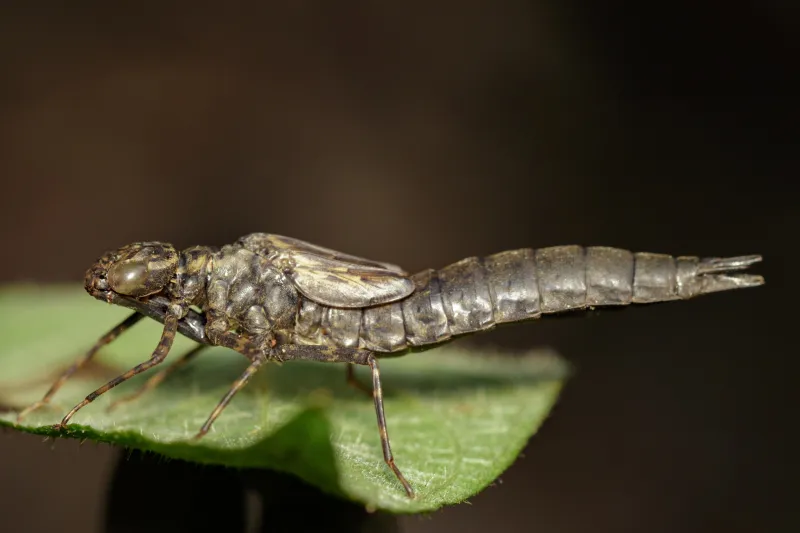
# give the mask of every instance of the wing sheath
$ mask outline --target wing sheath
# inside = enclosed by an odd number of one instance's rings
[[[243,247],[267,258],[291,280],[301,294],[311,300],[327,306],[345,308],[363,308],[398,301],[414,292],[414,284],[406,272],[396,265],[374,261],[343,253],[289,237],[263,233],[254,233],[241,238],[239,242]]]

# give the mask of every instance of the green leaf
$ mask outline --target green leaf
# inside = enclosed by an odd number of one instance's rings
[[[156,452],[173,458],[248,468],[268,468],[292,473],[328,492],[379,509],[402,513],[428,511],[464,501],[492,483],[514,460],[548,415],[568,374],[568,367],[557,355],[545,350],[513,357],[498,353],[472,352],[451,344],[433,350],[380,360],[388,427],[396,462],[418,494],[411,501],[383,460],[372,399],[346,384],[344,366],[306,361],[266,365],[234,399],[204,439],[189,441],[248,362],[228,349],[212,348],[201,352],[195,361],[134,402],[106,412],[111,401],[132,393],[157,369],[122,384],[79,411],[63,436],[90,439]],[[25,286],[6,287],[0,294],[0,404],[5,408],[0,423],[31,433],[58,436],[51,427],[84,396],[119,373],[147,359],[159,340],[161,325],[147,318],[100,352],[92,362],[66,382],[51,406],[31,413],[20,426],[15,424],[16,410],[40,398],[62,370],[130,311],[94,300],[78,286]],[[163,368],[195,344],[179,336]],[[368,385],[369,368],[357,368],[356,377]]]

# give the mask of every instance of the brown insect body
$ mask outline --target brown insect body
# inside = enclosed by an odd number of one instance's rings
[[[134,309],[135,313],[99,340],[93,348],[61,376],[41,401],[24,410],[19,417],[48,402],[65,380],[100,349],[145,315],[164,323],[163,335],[151,358],[93,392],[64,417],[59,426],[63,428],[77,411],[111,388],[165,360],[177,331],[202,344],[228,347],[248,357],[250,365],[208,418],[196,438],[202,437],[233,397],[265,361],[298,359],[348,363],[348,379],[352,382],[352,363],[372,368],[373,394],[385,461],[412,498],[414,491],[395,465],[388,439],[376,354],[398,353],[411,348],[439,344],[461,335],[491,329],[497,324],[522,321],[548,314],[600,306],[613,306],[685,299],[712,292],[761,285],[764,278],[739,272],[762,258],[756,255],[722,259],[705,259],[633,252],[609,247],[560,246],[506,251],[483,258],[470,257],[438,270],[429,269],[411,276],[395,265],[367,260],[280,235],[253,233],[221,248],[197,246],[178,252],[169,244],[154,242],[135,243],[104,255],[86,272],[86,291],[99,299]],[[133,398],[152,387],[196,355],[197,348],[154,377]]]

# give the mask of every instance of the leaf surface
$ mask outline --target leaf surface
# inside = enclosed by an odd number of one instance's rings
[[[429,351],[380,360],[388,427],[396,462],[418,494],[411,501],[383,461],[372,400],[362,392],[346,385],[344,365],[304,362],[265,365],[229,405],[204,439],[189,441],[248,362],[242,356],[223,348],[206,348],[196,360],[135,401],[107,413],[108,404],[135,391],[152,374],[172,363],[195,344],[179,335],[165,364],[118,386],[78,412],[63,436],[103,441],[186,460],[247,468],[267,468],[292,473],[325,491],[375,508],[399,513],[424,512],[465,501],[488,486],[507,469],[550,412],[569,372],[566,363],[550,350],[539,350],[515,357],[460,347],[455,342]],[[57,436],[51,426],[87,394],[116,375],[147,359],[159,340],[161,325],[147,318],[100,352],[91,363],[73,376],[54,398],[54,405],[32,413],[16,426],[16,410],[41,398],[56,377],[105,332],[126,317],[130,311],[94,300],[79,287],[68,285],[6,287],[0,294],[0,424],[37,434]],[[369,385],[369,368],[357,368],[356,377]]]

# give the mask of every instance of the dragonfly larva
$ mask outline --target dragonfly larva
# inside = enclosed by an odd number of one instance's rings
[[[673,257],[665,254],[637,253],[610,247],[572,245],[507,251],[484,257],[469,257],[438,270],[427,269],[412,276],[393,264],[367,260],[280,235],[253,233],[223,247],[198,246],[178,251],[171,244],[141,241],[104,254],[86,273],[85,289],[96,298],[133,309],[134,313],[105,335],[55,382],[43,398],[20,413],[18,419],[48,402],[68,377],[118,336],[146,315],[164,324],[161,339],[150,358],[92,392],[63,418],[58,427],[63,429],[76,412],[113,387],[165,360],[177,331],[201,344],[152,378],[126,401],[159,384],[167,375],[188,362],[205,346],[224,346],[245,355],[251,363],[218,404],[194,438],[201,438],[236,394],[264,362],[296,360],[347,363],[348,381],[353,383],[352,364],[371,367],[373,397],[384,458],[410,498],[415,493],[394,462],[386,426],[378,359],[383,354],[395,354],[414,348],[443,343],[454,337],[490,329],[499,324],[529,320],[545,315],[602,306],[618,306],[686,299],[707,293],[762,285],[763,277],[740,272],[762,258],[756,255],[726,258]]]

